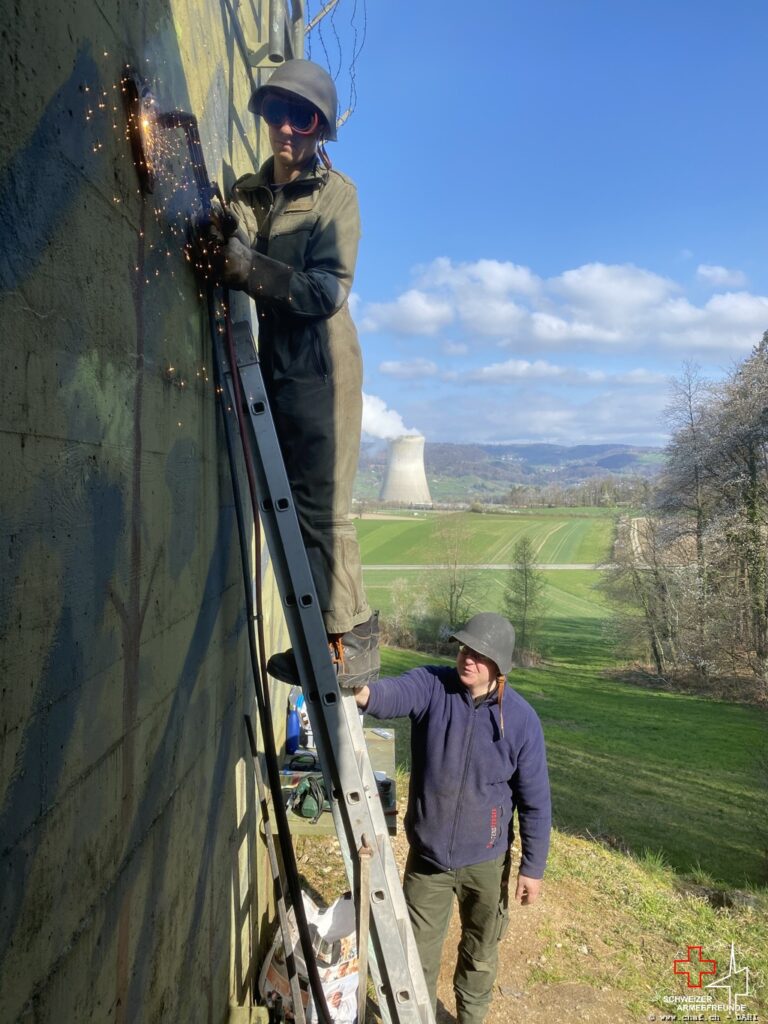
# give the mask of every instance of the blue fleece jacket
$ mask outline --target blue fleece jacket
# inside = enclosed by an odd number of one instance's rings
[[[549,783],[543,734],[537,714],[521,696],[507,686],[503,696],[504,736],[501,732],[497,696],[495,692],[477,706],[453,667],[424,665],[401,676],[381,679],[372,686],[366,712],[376,718],[411,717],[411,779],[405,826],[409,843],[422,857],[444,871],[495,859],[504,855],[514,836],[512,814],[517,808],[522,852],[520,872],[529,877],[542,878],[548,853],[551,818]]]

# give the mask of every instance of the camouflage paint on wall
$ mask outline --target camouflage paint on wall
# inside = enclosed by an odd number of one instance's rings
[[[257,162],[256,140],[245,115],[250,81],[238,47],[227,0],[21,4],[6,24],[0,107],[0,217],[6,233],[0,261],[3,366],[0,383],[0,1017],[4,1021],[225,1021],[231,1002],[245,1002],[255,966],[250,941],[268,910],[261,848],[253,849],[254,797],[241,714],[253,704],[232,497],[209,365],[206,311],[182,255],[183,223],[192,198],[188,163],[180,139],[165,141],[155,195],[141,197],[125,132],[119,80],[126,60],[142,69],[162,107],[196,111],[210,170],[224,184]],[[256,49],[262,2],[244,7],[242,29]],[[278,648],[283,627],[272,591],[267,600],[271,641]]]

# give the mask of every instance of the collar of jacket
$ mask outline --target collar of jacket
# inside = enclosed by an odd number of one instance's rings
[[[305,191],[310,191],[324,186],[328,180],[329,172],[323,165],[317,155],[300,173],[294,180],[285,184],[282,188],[282,192],[287,195]],[[273,182],[274,157],[269,157],[257,172],[244,176],[237,181],[237,188],[243,191],[256,190],[263,187],[271,189]]]

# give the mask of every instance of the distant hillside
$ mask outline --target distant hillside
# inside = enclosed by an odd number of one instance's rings
[[[489,498],[501,495],[515,485],[540,486],[556,484],[565,487],[579,484],[594,478],[615,477],[653,478],[661,468],[664,456],[661,449],[619,444],[605,444],[566,446],[551,444],[508,444],[494,445],[437,443],[427,442],[425,446],[425,467],[433,499],[446,501]],[[386,466],[387,446],[383,441],[362,445],[355,496],[369,499],[377,497]]]

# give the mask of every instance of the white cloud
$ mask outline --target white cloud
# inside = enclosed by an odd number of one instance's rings
[[[423,358],[416,358],[411,360],[399,361],[386,361],[379,364],[379,372],[389,376],[405,379],[421,378],[433,376],[438,372],[438,365],[430,360]]]
[[[631,264],[588,263],[545,280],[535,275],[527,266],[487,259],[459,264],[443,257],[414,270],[419,287],[410,289],[391,302],[363,305],[361,329],[431,337],[451,323],[453,337],[442,343],[445,355],[460,355],[492,339],[497,346],[525,354],[530,349],[575,347],[584,352],[597,345],[601,349],[643,350],[663,348],[684,355],[694,352],[719,352],[723,357],[748,352],[768,326],[768,298],[741,290],[714,293],[704,305],[696,306],[674,280]],[[712,284],[720,273],[735,276],[741,272],[701,264],[700,269]]]
[[[426,266],[416,268],[418,284],[426,288],[446,288],[455,292],[461,292],[469,289],[481,291],[485,293],[501,295],[512,293],[523,295],[534,295],[540,290],[542,282],[529,268],[511,262],[488,259],[455,264],[444,256],[436,259]]]
[[[549,282],[550,288],[557,294],[562,295],[571,310],[579,314],[576,318],[600,324],[613,326],[624,321],[626,317],[656,306],[680,288],[671,280],[630,264],[614,265],[591,263],[563,273]]]
[[[616,328],[610,328],[578,320],[568,320],[552,314],[536,312],[530,315],[531,333],[534,338],[541,341],[556,344],[561,344],[568,341],[618,342],[622,340],[622,332]]]
[[[567,386],[614,386],[629,387],[665,385],[669,379],[666,374],[639,368],[614,374],[601,370],[590,370],[553,364],[543,360],[530,361],[522,359],[511,359],[504,362],[489,365],[462,376],[463,379],[490,384],[501,384],[525,380],[558,381]]]
[[[520,329],[527,321],[529,314],[525,308],[512,300],[480,293],[473,293],[457,298],[457,308],[460,319],[471,331],[489,337],[505,336]]]
[[[608,442],[661,445],[667,441],[663,414],[668,401],[668,389],[656,387],[633,390],[606,388],[595,395],[574,397],[529,388],[524,391],[524,401],[488,402],[478,406],[472,405],[473,415],[462,419],[459,434],[455,415],[438,399],[420,408],[420,421],[431,440],[473,442],[545,442],[571,445]]]
[[[636,369],[614,375],[607,378],[609,382],[613,382],[617,384],[634,386],[641,385],[657,385],[666,388],[669,384],[669,375],[656,371],[647,370],[643,368]]]
[[[706,304],[706,310],[726,321],[752,326],[759,322],[765,323],[768,312],[768,298],[761,296],[755,296],[745,292],[730,292],[714,295]]]
[[[468,354],[469,350],[469,346],[465,343],[449,342],[445,342],[442,346],[442,353],[448,356],[462,356]]]
[[[709,284],[718,287],[733,287],[737,288],[742,287],[746,284],[746,276],[742,271],[735,269],[729,269],[721,266],[715,265],[700,264],[697,268],[697,275]]]
[[[662,315],[657,316],[658,336],[661,341],[680,349],[711,350],[729,354],[748,353],[768,326],[768,297],[754,295],[744,292],[729,292],[713,295],[703,308],[689,307],[683,316],[667,318]]]
[[[383,330],[388,330],[398,334],[413,335],[432,335],[452,321],[454,317],[454,311],[450,303],[440,298],[416,289],[412,289],[400,295],[393,303],[371,303],[366,306],[360,324],[361,330],[373,332]]]
[[[492,383],[504,383],[512,380],[529,379],[543,379],[555,377],[561,377],[568,373],[565,368],[551,364],[543,360],[537,360],[533,362],[521,359],[511,359],[502,363],[498,363],[483,367],[466,375],[468,379],[478,381],[488,381]]]
[[[406,427],[400,414],[387,406],[384,400],[376,396],[363,393],[363,404],[362,427],[363,432],[375,438],[384,439],[391,439],[405,435],[418,435],[419,431],[415,429]]]

